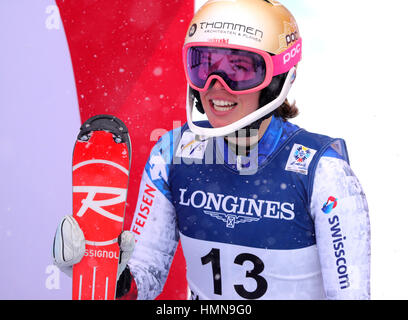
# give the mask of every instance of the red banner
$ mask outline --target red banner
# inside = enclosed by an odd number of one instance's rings
[[[159,137],[157,133],[173,130],[173,123],[185,123],[186,84],[182,64],[181,51],[188,24],[193,15],[194,0],[171,0],[164,1],[94,0],[72,1],[56,0],[64,27],[70,51],[79,102],[79,110],[82,122],[93,116],[100,114],[111,114],[122,120],[128,127],[132,144],[132,159],[125,222],[125,229],[129,229],[135,209],[141,175],[151,149]],[[179,244],[167,282],[162,293],[158,298],[172,300],[187,299],[187,283],[185,277],[185,261]]]

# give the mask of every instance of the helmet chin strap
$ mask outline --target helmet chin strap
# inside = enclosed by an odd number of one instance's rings
[[[194,107],[194,103],[187,103],[187,119],[188,125],[191,131],[197,135],[201,136],[202,139],[213,137],[222,137],[227,136],[241,129],[251,125],[253,123],[269,114],[275,110],[283,104],[286,99],[294,81],[296,74],[296,67],[294,67],[289,71],[282,89],[280,95],[274,100],[241,119],[233,123],[223,127],[213,128],[206,128],[197,126],[193,123],[192,118],[192,112]]]

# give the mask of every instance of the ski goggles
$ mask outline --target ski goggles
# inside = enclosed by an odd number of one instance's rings
[[[301,39],[298,39],[295,44],[285,51],[278,55],[272,55],[265,51],[241,46],[224,44],[212,44],[208,47],[208,43],[190,43],[185,45],[183,49],[183,61],[187,80],[190,86],[194,89],[201,92],[208,90],[213,80],[215,79],[221,82],[228,91],[233,94],[245,94],[261,90],[269,85],[274,76],[287,72],[301,60]]]

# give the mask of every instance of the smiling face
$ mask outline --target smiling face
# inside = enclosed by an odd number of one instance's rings
[[[252,93],[240,95],[230,94],[218,80],[215,80],[214,84],[205,92],[200,92],[201,101],[205,112],[211,125],[216,128],[225,126],[237,121],[258,109],[259,103],[260,91]]]

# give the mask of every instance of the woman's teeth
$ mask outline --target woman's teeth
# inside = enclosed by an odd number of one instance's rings
[[[238,104],[230,101],[218,100],[212,100],[213,105],[215,110],[218,111],[228,111],[234,108],[234,107]]]

